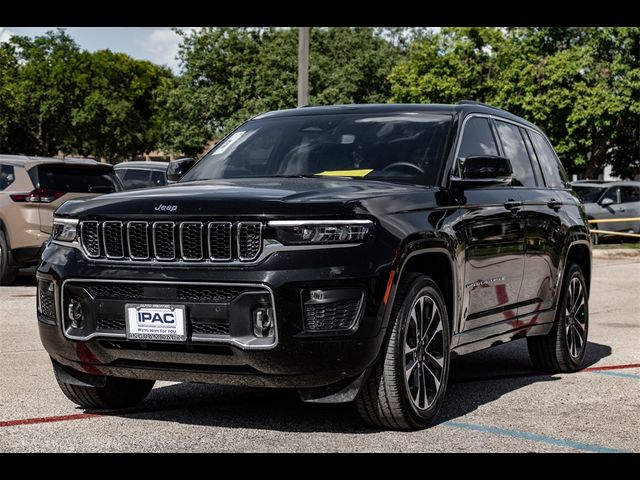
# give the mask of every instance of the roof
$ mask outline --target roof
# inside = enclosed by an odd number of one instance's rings
[[[169,164],[169,162],[157,161],[127,161],[116,164],[114,167],[116,170],[130,168],[142,169],[159,170],[165,170]]]
[[[80,158],[58,158],[33,156],[17,155],[0,155],[0,163],[15,165],[20,165],[29,168],[39,164],[76,164],[102,166],[107,166],[110,164],[104,164],[92,159]]]
[[[524,119],[499,108],[473,101],[464,100],[457,104],[357,104],[322,106],[310,106],[266,112],[256,116],[254,119],[297,116],[322,115],[351,113],[374,114],[395,112],[393,113],[425,112],[437,114],[460,115],[467,115],[473,113],[478,113],[503,117],[503,118],[521,123],[540,132],[538,127]]]

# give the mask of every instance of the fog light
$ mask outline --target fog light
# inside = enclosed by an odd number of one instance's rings
[[[68,316],[71,321],[71,326],[74,328],[82,328],[83,326],[84,315],[81,303],[75,299],[71,299],[71,301],[68,306]]]
[[[273,319],[273,312],[271,308],[262,307],[254,309],[253,314],[253,325],[254,335],[257,337],[269,337],[273,336],[274,331],[272,317]]]

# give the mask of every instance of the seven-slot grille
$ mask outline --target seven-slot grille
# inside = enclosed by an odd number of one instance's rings
[[[182,222],[162,221],[151,222],[141,221],[81,221],[80,226],[80,239],[83,250],[88,257],[115,260],[128,260],[141,261],[153,259],[160,261],[184,261],[195,262],[208,260],[216,262],[232,261],[236,259],[243,261],[253,261],[259,256],[262,249],[262,235],[263,225],[259,222],[208,222],[186,221]]]

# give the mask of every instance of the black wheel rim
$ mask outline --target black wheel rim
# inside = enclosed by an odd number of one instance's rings
[[[413,405],[420,410],[426,410],[433,404],[441,387],[444,371],[445,350],[444,343],[443,321],[441,312],[433,298],[427,294],[422,294],[415,299],[411,307],[404,332],[403,353],[403,365],[406,387]]]
[[[573,277],[569,284],[565,306],[565,335],[567,348],[571,357],[575,359],[579,358],[583,352],[586,344],[587,334],[587,309],[585,293],[582,283],[578,277]]]

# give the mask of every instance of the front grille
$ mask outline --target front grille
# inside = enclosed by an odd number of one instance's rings
[[[90,284],[85,288],[93,298],[101,298],[124,299],[132,300],[144,298],[143,286],[139,284],[131,284],[125,283],[121,284],[99,283]]]
[[[40,280],[39,283],[38,290],[40,309],[40,313],[44,316],[55,321],[56,317],[55,306],[54,291],[49,289],[53,284],[48,281],[44,281]]]
[[[229,334],[229,325],[221,323],[212,323],[192,322],[192,333],[197,334],[227,335]]]
[[[207,261],[212,262],[252,261],[258,258],[262,250],[262,235],[263,225],[259,222],[240,222],[235,225],[231,222],[186,222],[158,221],[154,222],[138,221],[123,222],[119,221],[82,221],[80,225],[80,241],[84,252],[90,258],[139,261],[152,260],[164,262],[182,261],[197,262]]]
[[[305,304],[305,328],[310,331],[323,330],[342,330],[351,328],[355,322],[360,302],[360,299],[350,299],[337,302],[320,304]]]
[[[123,317],[113,317],[98,315],[96,320],[97,326],[97,330],[120,331],[124,331],[126,327],[125,325],[125,321]]]
[[[240,294],[243,290],[239,288],[210,286],[179,286],[177,289],[177,299],[192,302],[221,302],[228,303]]]
[[[260,252],[261,246],[261,236],[262,224],[255,222],[244,222],[238,224],[238,255],[240,260],[249,261],[254,260]]]

